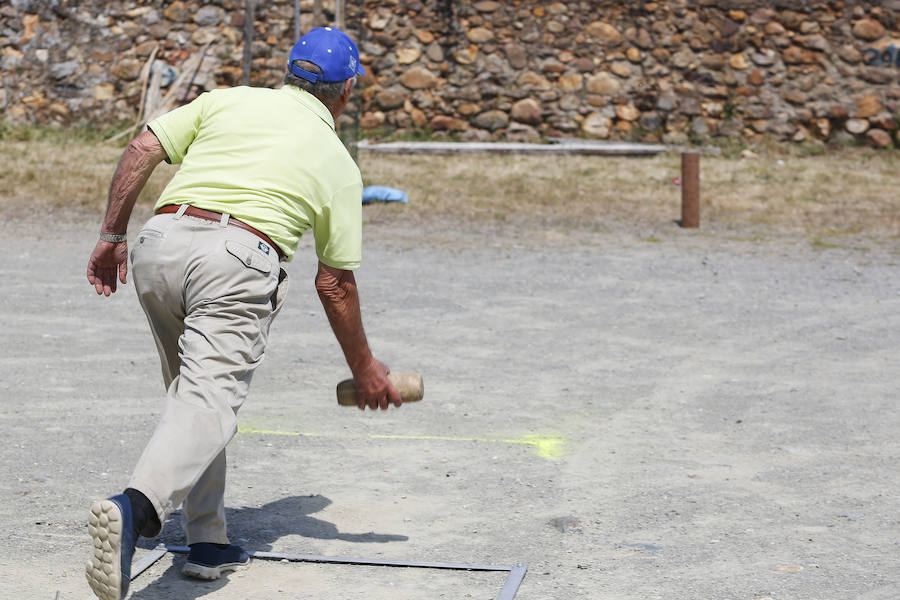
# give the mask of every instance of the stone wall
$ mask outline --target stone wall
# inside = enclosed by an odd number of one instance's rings
[[[613,2],[602,0],[551,2],[532,0],[347,0],[347,28],[358,40],[367,72],[353,111],[363,131],[405,134],[427,131],[433,136],[477,140],[535,140],[559,135],[681,143],[725,137],[752,141],[766,135],[781,140],[864,141],[876,146],[900,145],[900,0],[862,2],[675,0]],[[5,120],[53,122],[134,120],[141,95],[141,69],[154,48],[167,81],[207,42],[212,42],[187,100],[201,90],[240,83],[244,2],[240,0],[195,1],[127,0],[12,0],[0,6],[0,106]],[[293,0],[258,1],[253,50],[253,85],[278,85],[293,35]],[[303,30],[312,26],[312,0],[302,0]],[[332,2],[325,0],[324,20],[330,20]]]

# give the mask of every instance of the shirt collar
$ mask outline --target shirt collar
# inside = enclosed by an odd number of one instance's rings
[[[290,95],[310,110],[326,123],[332,130],[336,129],[333,117],[328,109],[320,100],[310,93],[296,86],[285,84],[279,90]]]

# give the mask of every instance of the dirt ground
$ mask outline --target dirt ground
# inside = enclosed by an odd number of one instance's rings
[[[789,236],[757,236],[712,223],[692,232],[670,223],[606,223],[568,239],[560,231],[528,236],[497,223],[478,227],[435,223],[397,230],[386,206],[368,211],[364,265],[358,276],[367,328],[375,353],[398,371],[419,371],[427,384],[424,402],[376,414],[336,406],[334,384],[349,375],[313,290],[314,254],[308,239],[289,268],[290,300],[273,326],[271,346],[240,416],[241,431],[229,446],[228,508],[232,540],[254,550],[365,558],[529,566],[516,599],[890,599],[898,597],[900,418],[896,409],[900,331],[899,254],[895,239],[826,249]],[[159,414],[163,393],[155,349],[130,283],[109,299],[96,296],[83,274],[99,221],[78,214],[28,215],[0,223],[0,250],[6,258],[0,303],[3,331],[0,507],[0,597],[76,600],[93,598],[82,572],[91,547],[85,522],[91,500],[120,492]],[[369,598],[374,600],[496,598],[506,574],[254,561],[249,569],[209,584],[183,578],[179,571],[184,557],[167,555],[133,582],[133,599]],[[157,542],[183,543],[175,514],[158,541],[142,540],[138,559]]]

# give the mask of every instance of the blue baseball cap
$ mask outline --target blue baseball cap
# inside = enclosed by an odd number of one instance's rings
[[[356,44],[348,35],[338,29],[330,27],[320,27],[312,30],[300,38],[291,50],[288,66],[290,73],[311,82],[335,82],[347,80],[358,74],[365,75],[365,71],[359,61],[359,54]],[[311,62],[322,69],[322,73],[312,73],[293,64],[296,59]]]

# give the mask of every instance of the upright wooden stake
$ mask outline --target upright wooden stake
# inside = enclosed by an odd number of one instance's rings
[[[245,0],[244,30],[243,41],[242,68],[242,85],[246,86],[250,86],[250,81],[252,57],[252,47],[255,29],[255,0]]]
[[[313,7],[313,19],[312,28],[318,27],[322,25],[322,0],[314,0]]]
[[[700,223],[699,196],[699,174],[700,166],[699,153],[695,151],[682,152],[682,216],[680,225],[684,228],[698,228]]]
[[[335,0],[336,3],[335,8],[335,20],[337,28],[343,30],[345,23],[345,0]]]

